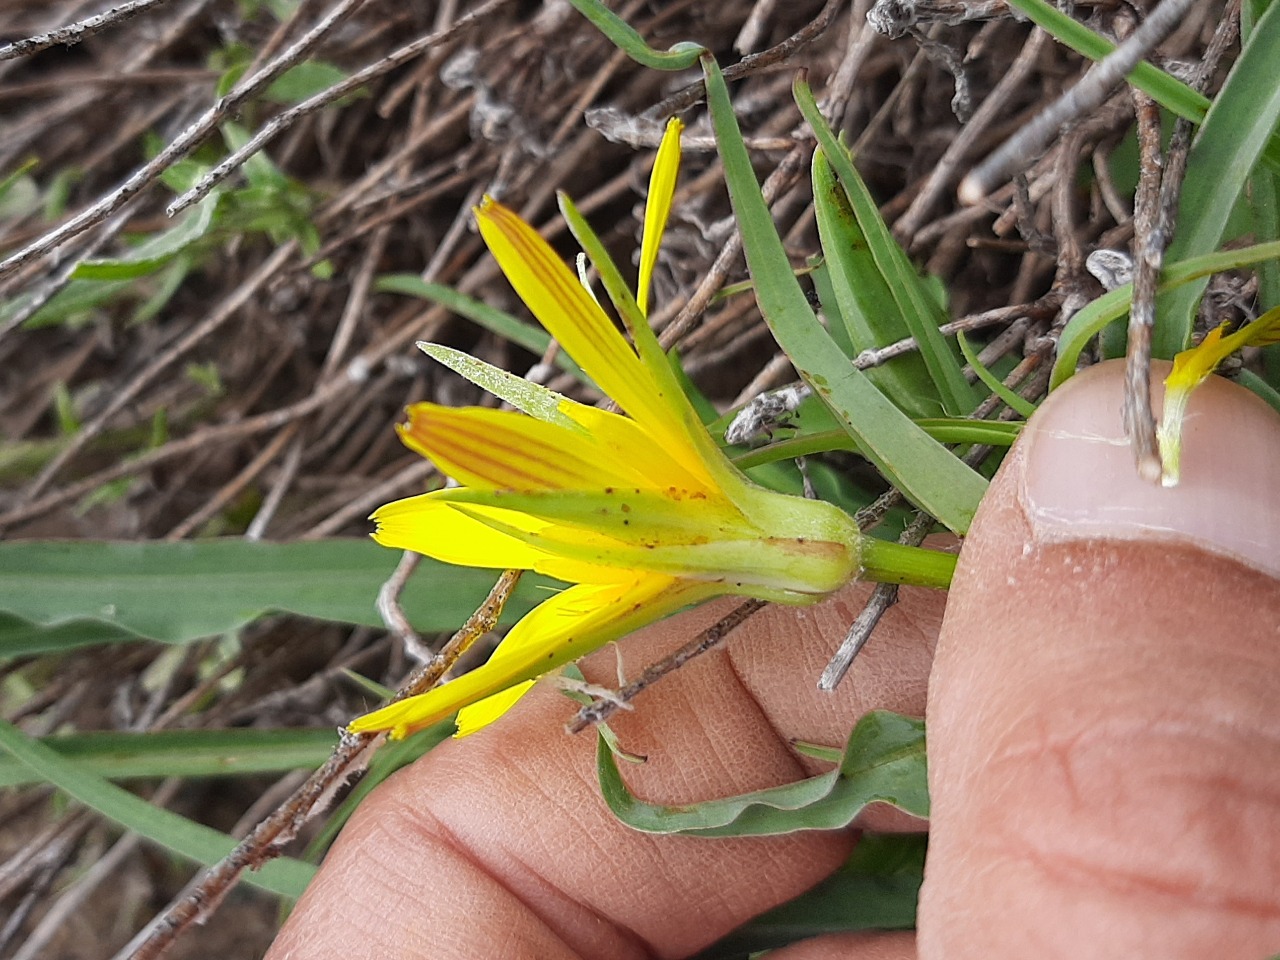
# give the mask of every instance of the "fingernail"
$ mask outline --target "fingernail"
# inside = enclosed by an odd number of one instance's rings
[[[1028,426],[1020,446],[1021,504],[1039,542],[1066,542],[1097,538],[1190,544],[1240,561],[1273,576],[1280,576],[1280,416],[1248,390],[1213,376],[1191,398],[1185,422],[1181,482],[1171,489],[1140,479],[1122,424],[1123,362],[1102,363],[1077,375],[1047,399]],[[1160,385],[1169,367],[1166,363],[1153,368],[1153,379]],[[1158,386],[1153,395],[1158,414],[1162,391]]]

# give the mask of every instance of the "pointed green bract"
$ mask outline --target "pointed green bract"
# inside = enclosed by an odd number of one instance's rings
[[[486,391],[524,413],[543,421],[572,429],[580,429],[575,421],[561,411],[562,405],[573,402],[561,394],[478,359],[462,351],[438,344],[419,342],[415,345],[426,354]]]

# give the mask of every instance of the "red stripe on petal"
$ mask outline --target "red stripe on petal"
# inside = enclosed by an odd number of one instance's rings
[[[406,445],[434,461],[441,470],[462,484],[487,488],[521,490],[589,489],[613,483],[615,475],[600,466],[590,441],[575,432],[516,413],[475,408],[455,409],[424,403],[409,408],[410,421],[398,429]]]

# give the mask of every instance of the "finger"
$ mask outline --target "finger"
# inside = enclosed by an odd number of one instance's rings
[[[923,958],[1055,957],[1260,958],[1280,947],[1280,592],[1280,532],[1275,493],[1280,457],[1280,419],[1254,396],[1214,378],[1191,399],[1180,487],[1164,489],[1139,481],[1121,427],[1122,367],[1108,364],[1078,376],[1047,401],[993,484],[962,553],[937,654],[928,710],[933,833],[920,910],[920,953]]]
[[[594,772],[594,737],[565,735],[563,725],[577,706],[541,684],[500,722],[470,738],[445,744],[371,795],[350,823],[273,948],[270,957],[322,958],[523,956],[622,958],[689,955],[755,915],[804,891],[840,864],[850,850],[853,835],[804,833],[772,838],[719,840],[639,834],[621,825],[604,806]],[[652,802],[683,804],[798,780],[807,770],[789,744],[793,738],[839,745],[858,716],[873,706],[920,713],[943,597],[932,591],[907,589],[839,693],[818,693],[815,679],[870,591],[859,584],[824,604],[800,610],[767,608],[736,630],[725,649],[698,659],[638,697],[634,714],[620,716],[613,725],[626,749],[649,757],[645,765],[625,770],[632,789]],[[734,607],[729,602],[709,605],[641,632],[620,645],[625,668],[632,672],[686,641]],[[615,655],[606,649],[583,666],[592,682],[614,682]]]

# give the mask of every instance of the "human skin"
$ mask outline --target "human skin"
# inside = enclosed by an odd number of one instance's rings
[[[810,609],[770,607],[737,629],[727,645],[657,684],[612,724],[625,747],[650,759],[625,771],[632,789],[650,801],[684,803],[791,781],[820,769],[790,748],[792,739],[839,744],[859,715],[874,707],[927,715],[933,818],[917,935],[873,933],[815,939],[769,955],[779,960],[1024,958],[1264,958],[1280,950],[1280,577],[1280,418],[1249,393],[1215,378],[1195,394],[1188,412],[1181,485],[1169,491],[1140,482],[1120,433],[1120,368],[1106,364],[1077,376],[1046,402],[996,478],[967,538],[950,594],[906,588],[836,694],[819,694],[813,683],[870,589],[859,584]],[[509,958],[675,958],[690,955],[759,913],[806,890],[844,861],[857,830],[732,840],[648,836],[621,826],[603,805],[594,776],[594,739],[562,732],[573,705],[542,684],[501,721],[470,738],[447,743],[382,786],[360,807],[269,953],[270,960]],[[618,645],[626,670],[635,671],[724,615],[728,600],[657,624]],[[899,813],[878,808],[857,824],[877,829],[919,828]],[[616,654],[607,650],[583,663],[588,680],[613,681]]]

